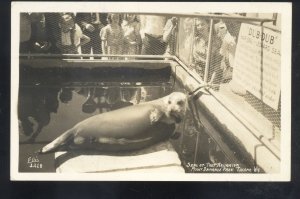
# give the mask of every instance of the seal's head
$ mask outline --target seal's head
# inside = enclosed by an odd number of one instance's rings
[[[172,122],[176,123],[180,123],[182,120],[186,112],[187,104],[187,97],[184,93],[178,92],[174,92],[169,95],[165,97],[166,110],[165,113],[166,117]]]

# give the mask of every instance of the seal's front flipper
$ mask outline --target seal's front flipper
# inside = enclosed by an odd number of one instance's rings
[[[159,121],[163,115],[163,113],[156,108],[152,110],[150,114],[150,120],[151,124],[155,124],[154,123]]]

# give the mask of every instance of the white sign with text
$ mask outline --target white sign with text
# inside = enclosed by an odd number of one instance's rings
[[[242,24],[241,27],[236,51],[234,64],[233,79],[239,83],[252,94],[277,111],[280,96],[281,86],[281,46],[281,34],[266,28],[259,26],[247,24]]]

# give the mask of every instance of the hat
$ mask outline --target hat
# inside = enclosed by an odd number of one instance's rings
[[[62,29],[67,30],[73,29],[75,24],[73,17],[69,14],[65,14],[61,16],[60,23]]]
[[[225,35],[227,32],[227,27],[225,23],[221,21],[221,22],[216,23],[214,26],[215,31],[219,37],[223,39]]]

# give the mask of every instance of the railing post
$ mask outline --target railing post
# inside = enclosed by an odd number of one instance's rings
[[[264,93],[264,83],[263,85],[264,77],[264,57],[263,59],[264,54],[263,49],[264,51],[264,40],[262,34],[263,36],[264,30],[264,21],[263,21],[260,23],[261,27],[261,39],[260,37],[261,44],[260,48],[261,50],[260,55],[261,53],[260,67],[261,77],[260,75],[261,80],[260,84],[261,90],[260,89],[261,98],[262,112],[265,116],[265,110]]]
[[[192,41],[189,51],[190,49],[189,53],[188,62],[188,66],[191,66],[192,62],[193,51],[195,39],[195,30],[196,18],[193,18],[192,34]]]
[[[211,57],[212,42],[213,28],[213,19],[210,19],[210,29],[209,33],[208,46],[208,51],[206,57],[205,71],[204,76],[204,82],[206,83],[208,82],[208,78],[209,68]]]

